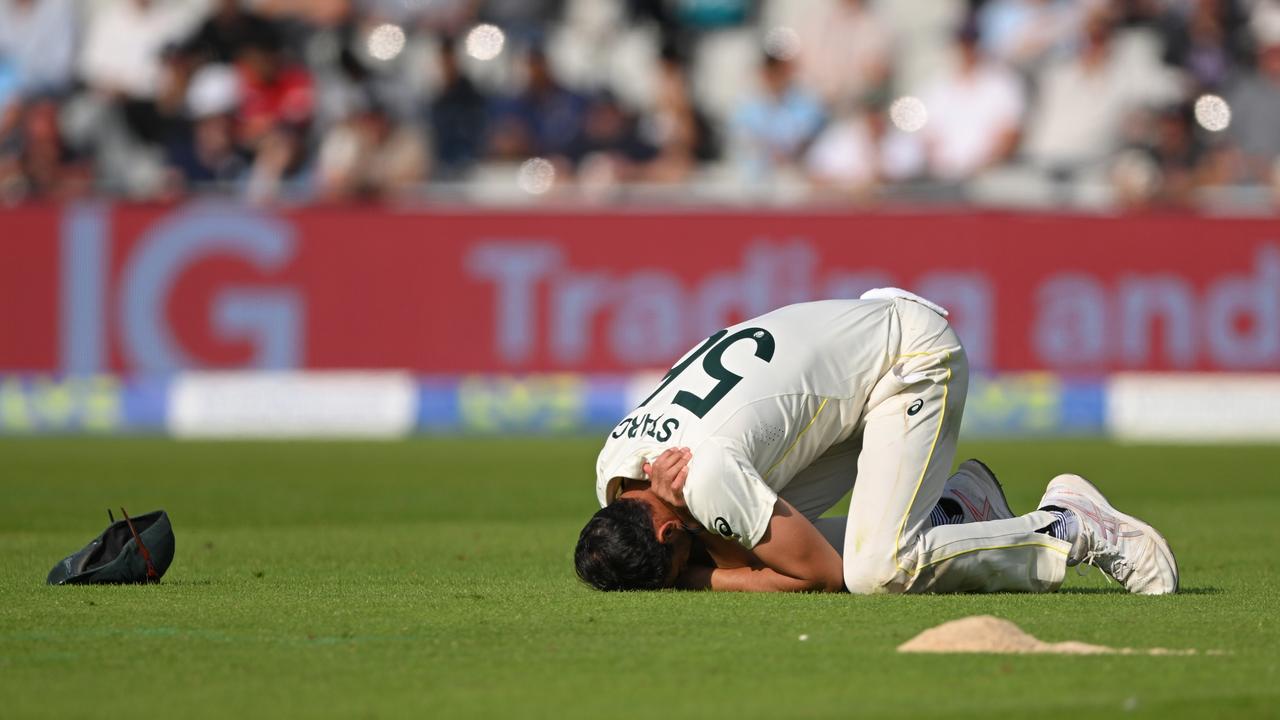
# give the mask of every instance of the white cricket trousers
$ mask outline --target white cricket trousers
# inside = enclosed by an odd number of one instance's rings
[[[901,339],[890,369],[874,387],[850,449],[836,449],[799,474],[796,490],[837,487],[835,473],[847,489],[850,471],[856,472],[842,550],[845,584],[851,593],[997,592],[1002,591],[1047,592],[1056,590],[1064,580],[1069,543],[1035,531],[1051,524],[1056,517],[1042,510],[1005,520],[932,527],[929,514],[939,500],[952,467],[968,385],[968,368],[964,350],[944,316],[910,299],[895,301]],[[819,526],[829,538],[832,524],[824,519]]]

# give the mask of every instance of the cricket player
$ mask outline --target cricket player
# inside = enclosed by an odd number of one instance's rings
[[[1168,544],[1150,525],[1116,510],[1092,484],[1073,474],[1053,478],[1035,512],[1014,517],[992,472],[978,461],[968,461],[950,475],[968,383],[966,355],[942,308],[902,289],[875,289],[858,300],[832,300],[791,305],[718,332],[687,354],[666,374],[656,389],[611,431],[597,462],[597,496],[602,507],[583,529],[574,555],[581,580],[601,590],[679,588],[748,591],[847,591],[855,593],[1054,591],[1061,585],[1068,565],[1092,563],[1132,592],[1156,594],[1176,592],[1179,572]],[[852,488],[848,518],[818,519]]]

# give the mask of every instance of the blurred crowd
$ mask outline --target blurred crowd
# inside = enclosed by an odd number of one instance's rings
[[[730,199],[875,201],[908,190],[942,201],[1008,204],[1191,207],[1232,189],[1274,201],[1280,197],[1280,0],[0,0],[0,205],[95,195],[166,201],[199,192],[269,202],[338,202],[491,193],[607,200],[630,194]]]

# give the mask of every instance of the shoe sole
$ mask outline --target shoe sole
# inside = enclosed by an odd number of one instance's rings
[[[961,463],[957,469],[967,469],[976,477],[987,480],[994,486],[994,492],[987,497],[995,497],[998,502],[992,502],[992,509],[1003,513],[998,517],[994,517],[989,519],[1008,519],[1015,516],[1009,505],[1002,486],[994,472],[983,462],[975,458],[971,458]]]
[[[1053,492],[1056,487],[1064,486],[1071,492],[1085,497],[1129,525],[1142,531],[1144,537],[1154,540],[1154,546],[1167,567],[1172,568],[1173,588],[1169,591],[1141,593],[1152,595],[1177,593],[1180,583],[1180,575],[1176,558],[1168,542],[1161,533],[1149,524],[1133,516],[1117,510],[1107,499],[1096,486],[1086,479],[1078,475],[1066,475],[1064,480],[1054,479],[1048,486],[1040,504],[1041,508],[1046,505],[1046,500]]]

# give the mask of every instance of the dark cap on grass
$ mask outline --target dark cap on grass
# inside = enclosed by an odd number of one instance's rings
[[[72,584],[135,583],[158,582],[171,564],[175,550],[175,539],[167,512],[159,510],[131,518],[121,508],[124,520],[115,521],[96,538],[83,548],[65,558],[52,568],[47,578],[48,585]]]

